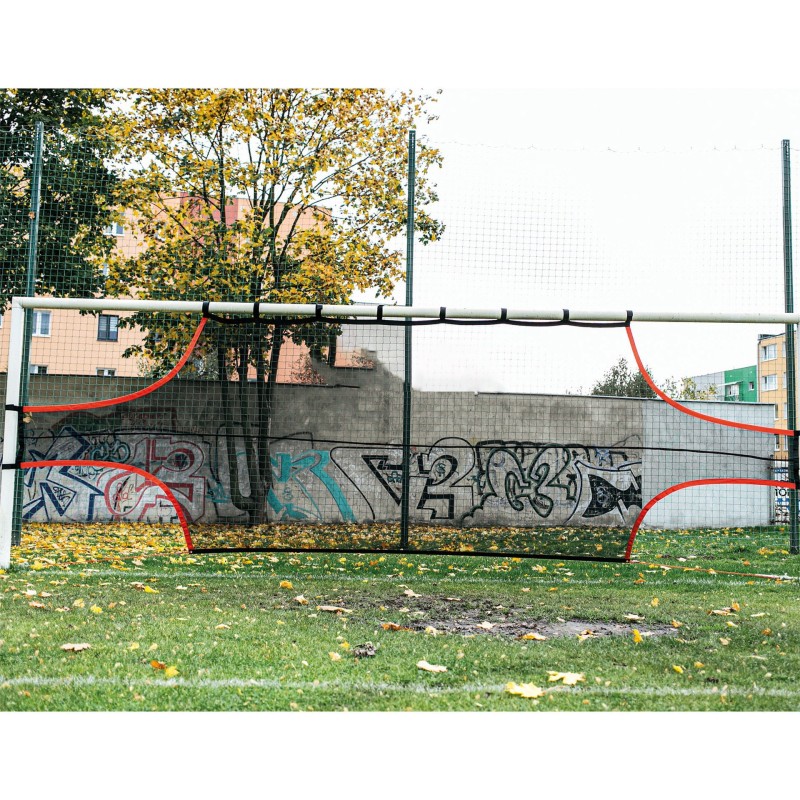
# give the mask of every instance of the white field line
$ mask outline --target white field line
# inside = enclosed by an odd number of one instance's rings
[[[84,572],[92,576],[125,578],[156,577],[160,580],[171,579],[207,579],[236,581],[257,578],[269,578],[275,580],[314,581],[321,580],[357,583],[369,583],[373,580],[388,581],[404,585],[434,583],[444,590],[449,585],[455,587],[459,584],[485,584],[494,578],[496,583],[528,585],[543,584],[548,586],[601,585],[610,587],[625,579],[625,575],[615,579],[608,577],[592,579],[570,577],[568,582],[564,582],[560,576],[542,577],[538,574],[521,574],[511,579],[504,579],[490,573],[480,576],[454,575],[450,581],[445,575],[423,576],[418,575],[388,576],[377,575],[364,578],[351,573],[339,574],[329,571],[318,573],[286,573],[258,571],[205,572],[200,569],[196,572],[162,570],[161,565],[154,565],[155,569],[151,572],[140,570],[135,571],[107,570],[87,568],[69,568],[65,570],[20,570],[20,572],[32,572],[41,577],[56,574],[69,574],[78,575]],[[690,577],[686,574],[675,570],[665,571],[650,572],[648,579],[653,581],[665,578],[667,583],[678,583],[702,586],[713,586],[722,583],[732,586],[747,586],[750,580],[767,580],[754,578],[737,578],[720,574]],[[780,576],[786,584],[800,579],[795,576]]]
[[[167,680],[149,679],[125,679],[93,676],[50,678],[35,676],[12,678],[0,677],[0,688],[21,687],[58,687],[75,688],[96,686],[187,689],[276,689],[301,690],[311,692],[318,690],[373,693],[390,692],[434,695],[439,694],[460,694],[505,691],[505,685],[469,683],[458,686],[433,686],[426,683],[398,684],[377,682],[317,681],[282,681],[274,679],[191,679],[175,678]],[[611,697],[616,695],[653,697],[668,696],[684,697],[753,696],[791,699],[800,698],[800,690],[774,689],[753,686],[749,688],[731,687],[723,690],[718,688],[577,686],[573,688],[548,687],[546,682],[542,688],[549,692]]]

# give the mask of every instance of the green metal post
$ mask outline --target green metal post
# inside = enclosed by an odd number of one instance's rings
[[[782,141],[783,168],[783,222],[785,309],[787,313],[794,313],[794,303],[792,245],[790,146],[789,140]],[[797,429],[796,388],[796,367],[795,324],[787,324],[785,328],[786,346],[787,406],[787,428],[796,433]],[[790,490],[789,495],[790,553],[797,554],[800,550],[800,543],[798,539],[798,490]],[[798,462],[798,436],[788,436],[789,476],[796,485],[800,485],[800,466]]]
[[[31,184],[29,232],[25,296],[31,297],[35,295],[38,242],[43,146],[43,123],[39,122],[35,125],[34,142],[34,154],[31,169]],[[33,314],[27,310],[25,317],[21,381],[21,404],[25,405],[28,401],[29,365],[31,342],[33,326]],[[15,486],[14,509],[14,521],[12,531],[12,545],[20,545],[21,539],[23,488],[23,481],[18,480]]]
[[[408,549],[410,468],[411,460],[411,406],[412,384],[412,328],[407,319],[404,346],[405,364],[403,390],[403,436],[401,506],[401,549]],[[408,307],[413,305],[413,266],[414,244],[415,182],[415,141],[416,133],[413,129],[409,132],[408,155],[408,190],[407,215],[406,294],[405,303]]]

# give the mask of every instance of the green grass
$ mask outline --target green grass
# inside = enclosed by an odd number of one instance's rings
[[[800,557],[789,555],[778,538],[765,547],[763,539],[743,532],[707,531],[649,533],[639,539],[638,564],[447,556],[299,553],[186,555],[173,531],[145,534],[129,526],[115,532],[73,529],[68,543],[44,526],[27,533],[11,571],[0,575],[0,711],[51,710],[402,711],[800,711],[800,586],[797,581],[756,578],[748,573],[798,576]],[[512,695],[505,688],[510,683],[537,685],[544,693],[535,700]],[[549,680],[551,672],[583,675],[573,687]],[[354,657],[354,649],[369,642],[377,648],[374,656]],[[447,667],[447,672],[425,672],[416,666],[419,661]],[[78,653],[61,649],[66,643],[91,645]],[[540,641],[519,638],[532,630],[547,637]],[[343,607],[346,613],[320,610],[325,605]],[[173,678],[161,666],[178,670]]]

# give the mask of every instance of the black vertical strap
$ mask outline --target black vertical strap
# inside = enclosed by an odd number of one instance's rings
[[[445,321],[446,319],[446,307],[442,306],[440,307],[439,320],[441,321]]]
[[[569,324],[570,316],[569,310],[565,308],[564,310],[563,308],[563,313],[562,324]]]
[[[322,316],[322,308],[323,308],[322,304],[316,304],[315,307],[315,317],[317,321],[321,320]]]
[[[207,319],[210,315],[209,310],[209,301],[203,301],[202,306],[202,316]]]
[[[501,308],[500,322],[503,323],[507,321],[507,309],[505,308]]]
[[[252,311],[254,321],[258,322],[260,318],[259,306],[259,302],[257,300],[253,305],[253,313]]]
[[[633,315],[633,314],[632,310],[627,310],[626,315],[626,319],[625,326],[629,328]]]
[[[380,303],[377,307],[377,313],[376,318],[379,322],[383,320],[383,311],[384,305]]]

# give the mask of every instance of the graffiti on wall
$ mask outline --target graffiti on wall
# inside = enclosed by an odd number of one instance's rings
[[[415,448],[409,464],[409,493],[411,516],[416,521],[470,525],[509,525],[559,524],[577,520],[582,524],[623,524],[635,517],[634,507],[641,509],[641,460],[621,447],[602,448],[501,440],[486,440],[473,445],[461,438],[450,437],[439,440],[429,449]],[[371,504],[374,518],[396,516],[396,506],[400,505],[403,462],[400,447],[366,450],[353,447],[338,447],[331,452],[331,457],[341,473],[349,478]]]
[[[621,525],[632,521],[642,506],[641,460],[636,456],[638,437],[608,448],[515,440],[493,439],[472,443],[461,437],[443,437],[429,447],[413,447],[409,465],[409,507],[411,521],[464,526],[513,525],[517,526],[575,524]],[[297,434],[272,444],[272,487],[267,498],[270,520],[279,521],[366,522],[376,520],[398,520],[401,500],[403,464],[401,447],[345,445],[328,448],[317,445],[309,434]],[[240,521],[245,514],[231,502],[228,452],[221,437],[137,431],[108,433],[108,426],[82,424],[79,429],[66,420],[52,430],[44,431],[27,442],[27,461],[75,460],[110,461],[148,471],[171,489],[190,522]],[[177,514],[160,486],[135,473],[85,464],[77,466],[48,466],[24,471],[24,519],[71,522],[113,520],[174,523]],[[248,491],[245,451],[240,436],[234,463],[243,493]]]

